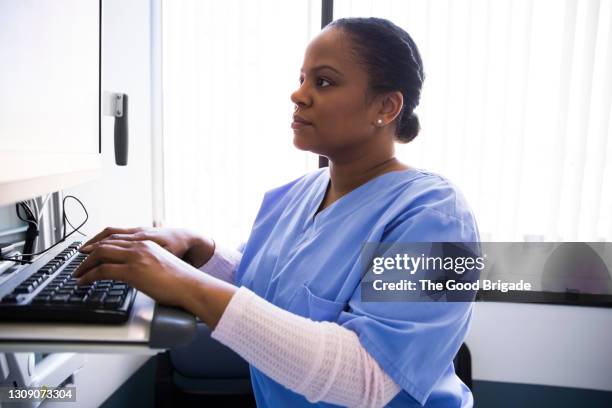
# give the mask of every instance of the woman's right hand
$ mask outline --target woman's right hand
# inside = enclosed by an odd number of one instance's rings
[[[156,243],[177,257],[197,268],[207,262],[212,256],[214,252],[214,242],[210,239],[202,237],[186,229],[176,228],[156,228],[152,227],[118,228],[108,227],[85,243],[79,250],[84,253],[89,253],[91,249],[91,245],[104,240],[143,241],[149,240]]]

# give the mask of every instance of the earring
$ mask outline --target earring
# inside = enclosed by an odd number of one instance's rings
[[[376,122],[378,126],[379,124],[379,126],[383,125],[383,120],[382,118],[378,118]]]

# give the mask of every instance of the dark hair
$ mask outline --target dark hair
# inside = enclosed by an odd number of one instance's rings
[[[378,18],[342,18],[329,23],[325,28],[341,28],[352,38],[352,46],[359,60],[364,66],[369,78],[369,91],[375,94],[392,91],[400,91],[404,99],[404,105],[397,119],[396,138],[399,143],[408,143],[416,137],[420,130],[420,126],[418,118],[414,111],[419,102],[424,76],[422,61],[417,47],[413,40],[407,32],[386,19]]]

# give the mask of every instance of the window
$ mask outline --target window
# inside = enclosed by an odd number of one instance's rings
[[[265,191],[286,183],[318,167],[318,156],[300,151],[293,146],[291,124],[293,111],[290,95],[299,85],[299,72],[306,44],[320,31],[321,1],[288,2],[279,0],[261,2],[243,1],[164,1],[162,11],[163,63],[163,109],[165,224],[192,228],[234,246],[247,238]]]
[[[612,2],[608,0],[431,0],[396,0],[358,1],[336,0],[333,18],[357,16],[375,16],[389,19],[410,33],[421,51],[426,76],[420,105],[417,110],[423,131],[412,143],[398,147],[398,156],[409,164],[438,172],[451,180],[463,191],[478,219],[483,241],[561,240],[566,241],[612,241],[612,148],[610,119],[612,95]]]
[[[610,119],[612,100],[612,0],[376,0],[335,0],[333,17],[376,16],[387,18],[406,29],[420,48],[427,74],[418,113],[423,132],[409,145],[397,145],[398,155],[405,163],[440,173],[458,185],[476,214],[484,241],[560,240],[565,241],[612,241],[612,132]],[[288,182],[317,167],[317,156],[296,150],[292,145],[290,92],[296,89],[305,44],[320,31],[321,2],[250,1],[202,2],[193,1],[163,2],[163,57],[165,221],[169,225],[187,226],[235,244],[247,238],[264,191]]]

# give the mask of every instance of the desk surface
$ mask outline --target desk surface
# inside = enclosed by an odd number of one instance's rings
[[[151,324],[154,318],[155,302],[145,294],[138,291],[130,318],[125,324],[117,325],[106,324],[102,325],[61,323],[0,323],[0,352],[101,352],[118,353],[127,352],[132,353],[155,354],[161,349],[152,349],[149,345],[151,330]]]

